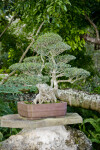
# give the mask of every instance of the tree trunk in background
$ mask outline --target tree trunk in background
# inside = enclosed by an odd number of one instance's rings
[[[86,93],[81,91],[77,91],[72,89],[69,89],[65,90],[58,90],[57,93],[57,98],[63,101],[65,101],[69,104],[68,105],[76,107],[82,107],[82,108],[94,110],[100,112],[100,95],[94,94],[96,95],[92,94],[90,95]]]
[[[93,56],[91,57],[93,57],[94,65],[95,69],[99,72],[98,73],[100,77],[100,50],[95,51],[93,52]],[[99,82],[99,84],[100,84],[100,83]]]
[[[4,30],[0,35],[0,39],[6,31],[13,21],[15,16],[17,15],[15,14],[11,19],[9,24],[8,24]]]
[[[91,24],[95,31],[96,37],[91,37],[91,36],[87,34],[82,37],[88,42],[94,43],[96,45],[100,45],[100,42],[99,31],[97,27],[93,21],[86,15],[88,14],[85,14],[85,17],[87,21]]]

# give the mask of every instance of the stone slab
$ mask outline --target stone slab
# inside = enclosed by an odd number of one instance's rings
[[[57,118],[48,118],[37,120],[29,120],[26,118],[22,117],[18,114],[4,115],[6,116],[0,117],[1,122],[0,120],[1,123],[0,126],[2,127],[17,128],[32,128],[32,129],[44,127],[55,126],[64,125],[75,124],[82,123],[82,121],[83,121],[81,116],[79,114],[75,113],[67,113],[66,116]]]

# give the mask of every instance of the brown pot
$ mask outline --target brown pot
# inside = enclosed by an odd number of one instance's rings
[[[66,114],[67,106],[67,102],[56,103],[44,104],[25,104],[24,101],[19,102],[17,103],[18,105],[18,111],[19,115],[25,117],[29,119],[39,119],[49,117],[54,117],[65,116]]]

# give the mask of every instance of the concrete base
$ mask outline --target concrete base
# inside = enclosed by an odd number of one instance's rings
[[[20,116],[19,114],[7,115],[0,118],[1,122],[0,126],[2,127],[17,128],[31,128],[33,129],[45,127],[54,126],[64,125],[75,124],[82,123],[82,118],[79,114],[75,113],[67,113],[66,116],[62,117],[54,118],[46,118],[38,120],[29,120],[26,118]]]

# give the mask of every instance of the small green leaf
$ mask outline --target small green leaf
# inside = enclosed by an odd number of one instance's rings
[[[53,6],[50,6],[47,10],[47,12],[51,12],[53,8]]]
[[[0,141],[2,141],[3,135],[0,131]]]
[[[66,12],[67,10],[67,8],[65,4],[63,7],[63,8]]]

